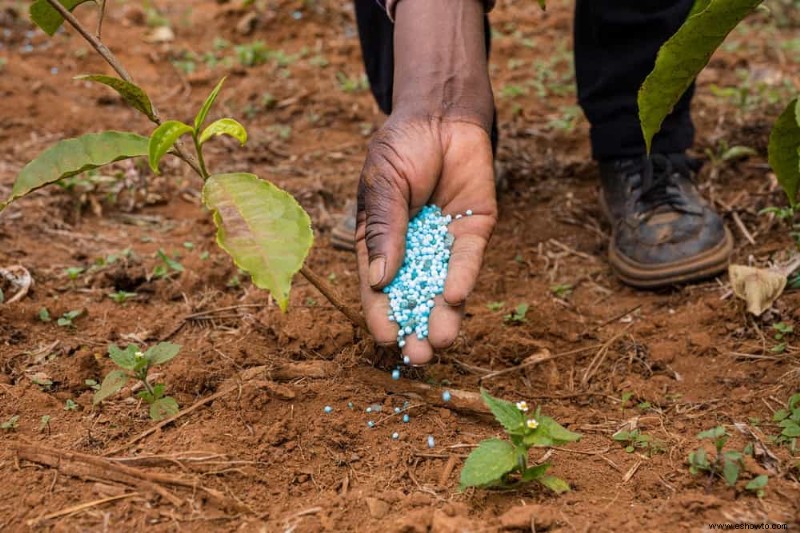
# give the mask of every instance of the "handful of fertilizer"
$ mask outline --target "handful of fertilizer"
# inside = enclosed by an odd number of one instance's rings
[[[406,236],[406,250],[403,263],[396,276],[383,290],[389,297],[390,308],[388,312],[389,320],[397,323],[399,328],[397,340],[399,348],[405,346],[405,336],[415,334],[419,340],[427,339],[429,317],[434,305],[434,297],[443,293],[454,236],[448,232],[448,226],[454,218],[449,215],[444,215],[439,207],[427,204],[409,223]],[[469,209],[465,214],[472,215]],[[457,220],[463,215],[456,215]]]

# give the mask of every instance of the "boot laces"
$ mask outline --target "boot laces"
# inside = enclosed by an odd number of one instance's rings
[[[685,195],[678,182],[682,177],[688,176],[688,165],[684,172],[676,167],[670,158],[661,154],[655,154],[650,157],[650,164],[646,164],[642,176],[639,200],[641,208],[641,214],[647,217],[659,212],[678,211],[689,213],[693,211],[688,204]]]

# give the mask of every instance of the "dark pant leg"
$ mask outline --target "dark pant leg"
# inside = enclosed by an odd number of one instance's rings
[[[576,0],[574,32],[574,53],[579,102],[591,125],[591,138],[593,158],[603,160],[644,155],[645,147],[638,119],[637,92],[646,76],[653,68],[658,49],[682,25],[695,0]],[[690,115],[690,103],[694,88],[693,84],[664,122],[660,133],[655,136],[652,151],[658,153],[683,152],[693,144],[694,128]]]
[[[380,109],[387,115],[391,113],[392,105],[392,93],[394,73],[394,65],[393,56],[394,52],[393,39],[394,26],[384,11],[375,0],[355,0],[355,10],[359,36],[364,64],[372,93]],[[492,152],[496,152],[498,134],[495,114],[491,132]],[[487,17],[484,24],[487,55],[490,48],[490,29]]]

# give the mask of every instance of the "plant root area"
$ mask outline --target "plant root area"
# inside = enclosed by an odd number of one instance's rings
[[[501,127],[498,167],[502,180],[500,219],[458,340],[425,368],[403,368],[400,381],[389,376],[401,357],[376,346],[298,275],[286,315],[214,243],[215,228],[200,199],[201,184],[180,161],[168,156],[156,178],[142,161],[123,162],[36,192],[0,214],[0,268],[30,274],[29,287],[1,281],[7,303],[0,304],[0,528],[6,531],[687,531],[718,523],[785,524],[796,529],[800,515],[800,467],[773,416],[800,387],[800,339],[787,326],[800,334],[800,294],[790,289],[762,316],[754,319],[731,293],[727,276],[655,293],[631,290],[615,279],[605,257],[610,231],[598,204],[598,174],[590,158],[587,122],[576,105],[571,53],[572,2],[553,1],[544,14],[531,2],[501,0],[491,16],[494,29],[491,68]],[[102,37],[155,102],[163,117],[189,121],[219,78],[229,76],[210,118],[233,116],[245,124],[251,137],[245,148],[223,137],[208,143],[206,161],[213,172],[250,171],[291,191],[312,216],[316,240],[306,265],[358,307],[355,256],[330,247],[331,230],[351,205],[369,137],[384,121],[364,82],[351,2],[156,0],[148,3],[109,1]],[[705,161],[697,181],[736,235],[735,262],[760,266],[785,263],[795,247],[790,224],[760,210],[787,204],[765,160],[770,124],[800,86],[797,10],[777,1],[772,14],[759,12],[733,33],[700,77],[693,109],[698,131],[694,154]],[[24,2],[0,2],[0,197],[9,196],[15,176],[26,162],[56,140],[111,128],[149,134],[152,126],[105,87],[72,79],[76,75],[111,71],[69,27],[50,39],[27,23]],[[535,484],[510,490],[459,490],[458,477],[465,458],[477,442],[503,433],[475,396],[481,386],[506,400],[525,400],[584,438],[566,447],[531,450],[530,463],[547,462],[573,489],[560,497]],[[99,406],[92,406],[93,386],[114,368],[107,354],[108,344],[149,346],[165,340],[183,345],[180,355],[152,375],[182,407],[176,418],[152,422],[133,382]],[[749,450],[735,486],[688,469],[687,455],[710,444],[695,435],[721,424],[730,435],[725,450]],[[632,449],[611,437],[621,429],[649,436],[651,445]],[[762,498],[744,487],[762,473],[770,477]],[[86,3],[75,14],[94,32],[97,17]],[[730,146],[748,146],[757,154],[742,160],[727,153]],[[529,305],[524,318],[511,316],[520,304]]]

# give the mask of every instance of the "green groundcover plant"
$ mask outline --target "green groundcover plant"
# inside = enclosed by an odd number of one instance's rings
[[[493,438],[482,441],[468,456],[460,475],[460,485],[463,490],[468,487],[501,488],[512,488],[532,482],[536,482],[557,493],[569,491],[570,487],[567,482],[555,476],[546,474],[551,464],[545,463],[528,467],[528,452],[531,447],[549,447],[577,441],[581,436],[564,428],[553,419],[542,415],[539,407],[532,414],[526,402],[522,401],[514,403],[494,397],[481,388],[482,397],[496,419],[504,428],[510,440]]]
[[[205,161],[203,150],[206,143],[222,135],[232,137],[243,145],[248,140],[245,128],[235,119],[227,117],[208,123],[208,116],[223,86],[224,78],[210,92],[190,124],[175,120],[162,120],[146,91],[135,83],[124,67],[103,43],[98,35],[92,35],[70,12],[82,4],[95,4],[101,22],[109,1],[71,0],[34,0],[30,6],[30,20],[51,36],[67,20],[113,68],[119,77],[102,74],[87,74],[75,79],[102,84],[117,92],[125,102],[156,125],[149,138],[129,131],[108,131],[91,133],[58,142],[45,150],[23,168],[16,178],[10,197],[0,203],[0,213],[12,202],[40,188],[120,160],[145,156],[153,172],[158,173],[160,162],[168,153],[182,159],[203,181],[202,200],[212,214],[217,230],[217,244],[231,256],[236,265],[252,277],[255,286],[269,290],[282,310],[286,309],[293,276],[301,269],[313,241],[310,217],[291,195],[273,184],[252,174],[241,172],[219,174],[211,171]],[[181,140],[186,139],[191,147],[189,152]],[[321,280],[309,279],[315,286]]]

